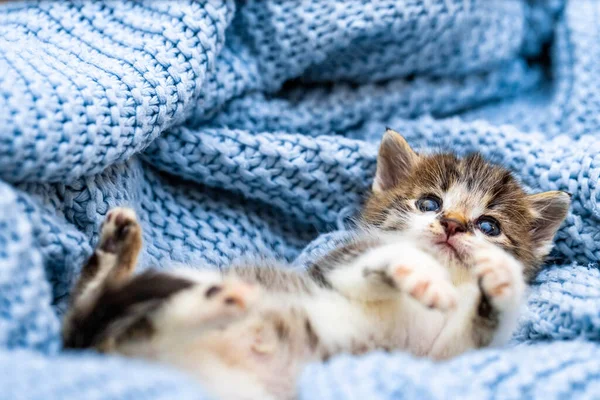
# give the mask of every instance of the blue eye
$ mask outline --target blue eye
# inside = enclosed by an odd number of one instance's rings
[[[499,224],[494,218],[490,217],[481,217],[477,222],[477,226],[485,235],[490,236],[497,236],[501,233]]]
[[[441,200],[433,196],[425,196],[416,201],[416,206],[420,211],[425,212],[435,212],[440,210],[441,206]]]

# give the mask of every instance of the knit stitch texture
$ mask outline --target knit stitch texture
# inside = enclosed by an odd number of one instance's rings
[[[99,225],[109,208],[124,204],[136,209],[143,226],[145,243],[139,267],[168,268],[174,261],[223,269],[234,259],[259,254],[285,259],[298,269],[343,238],[348,221],[368,190],[374,173],[377,143],[386,125],[401,132],[418,148],[450,148],[462,153],[476,150],[510,168],[532,190],[566,190],[573,194],[573,208],[557,237],[552,260],[534,282],[525,312],[510,347],[470,352],[443,364],[417,359],[403,353],[373,353],[361,357],[339,356],[327,363],[308,366],[299,384],[300,399],[597,398],[600,392],[600,186],[600,144],[596,137],[600,127],[600,2],[593,0],[377,0],[235,1],[217,0],[115,0],[107,1],[23,1],[0,4],[0,391],[2,398],[21,399],[205,399],[200,385],[164,366],[86,352],[65,352],[60,349],[60,321],[71,286],[96,241]]]

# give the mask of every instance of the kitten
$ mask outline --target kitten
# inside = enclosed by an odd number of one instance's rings
[[[233,266],[222,273],[208,270],[149,271],[132,276],[141,246],[141,229],[132,210],[116,208],[107,214],[96,251],[85,266],[73,293],[72,306],[63,323],[65,348],[90,348],[169,363],[195,375],[215,396],[225,399],[294,399],[296,379],[305,363],[324,360],[338,353],[360,354],[374,349],[401,350],[441,360],[472,349],[505,343],[513,332],[526,286],[551,249],[553,237],[568,212],[570,195],[558,191],[528,195],[507,170],[490,164],[477,154],[459,158],[451,154],[418,155],[398,133],[388,129],[382,140],[372,192],[365,205],[358,228],[351,239],[310,266],[306,273],[298,273],[272,262]]]

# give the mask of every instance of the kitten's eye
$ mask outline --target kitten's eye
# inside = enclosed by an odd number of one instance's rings
[[[497,236],[501,233],[500,228],[498,221],[491,217],[482,217],[476,222],[477,226],[485,235],[490,236]]]
[[[425,212],[435,212],[441,209],[441,200],[433,196],[425,196],[416,201],[416,206],[420,211]]]

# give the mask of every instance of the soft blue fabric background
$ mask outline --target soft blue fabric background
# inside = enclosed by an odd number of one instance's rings
[[[573,209],[558,236],[554,260],[534,283],[527,310],[510,348],[472,352],[448,362],[436,364],[399,353],[336,358],[325,365],[309,366],[299,385],[301,399],[592,398],[600,396],[600,274],[596,264],[600,256],[599,130],[600,118],[600,2],[593,0],[521,0],[239,1],[114,1],[19,2],[0,6],[0,397],[15,399],[93,398],[114,399],[203,398],[202,389],[183,375],[163,367],[89,353],[64,353],[59,348],[60,320],[70,286],[97,239],[97,228],[109,208],[122,204],[136,208],[146,232],[141,266],[166,268],[172,261],[223,267],[232,259],[259,254],[284,258],[299,268],[344,235],[344,223],[361,201],[373,175],[377,143],[386,125],[402,132],[416,148],[451,148],[461,153],[477,150],[513,169],[528,187],[537,190],[563,189],[573,193]]]

